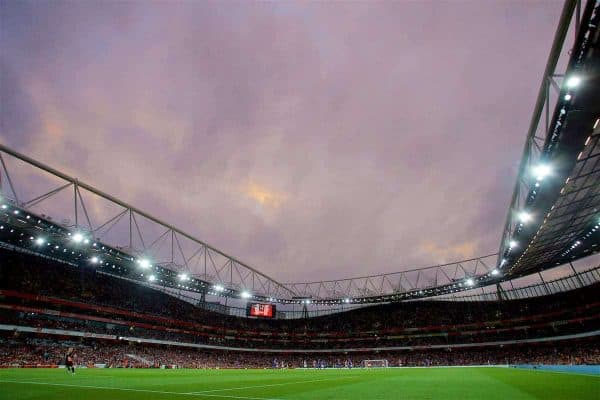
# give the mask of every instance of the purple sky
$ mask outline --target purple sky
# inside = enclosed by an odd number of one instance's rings
[[[385,2],[180,2],[1,2],[1,100],[0,141],[15,149],[69,173],[186,230],[282,281],[301,281],[399,270],[496,252],[537,90],[562,6],[561,1]]]

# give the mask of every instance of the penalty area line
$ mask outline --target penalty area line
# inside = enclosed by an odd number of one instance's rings
[[[126,391],[131,392],[152,393],[159,394],[189,396],[223,398],[247,400],[281,400],[283,399],[266,398],[258,397],[236,396],[231,395],[207,394],[187,392],[159,391],[155,390],[111,387],[102,386],[82,385],[70,384],[54,383],[31,381],[7,380],[0,380],[0,383],[10,383],[30,385],[43,385],[48,386],[69,387],[85,389],[104,390]]]

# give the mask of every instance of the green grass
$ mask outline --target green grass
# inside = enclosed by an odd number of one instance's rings
[[[510,400],[525,399],[559,399],[598,400],[600,396],[600,377],[503,368],[474,368],[393,369],[349,370],[135,370],[113,369],[80,369],[75,376],[67,375],[64,369],[10,369],[0,370],[0,399],[21,400],[29,399],[60,400],[94,399],[111,400],[173,399],[220,400],[234,399],[245,400],[280,399],[290,400],[365,399],[381,400],[396,399],[459,399]]]

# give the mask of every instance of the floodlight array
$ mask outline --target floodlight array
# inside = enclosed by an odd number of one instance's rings
[[[570,51],[570,58],[565,74],[556,74],[556,66],[575,7],[575,2],[566,2],[546,69],[530,127],[518,178],[506,223],[497,269],[505,269],[511,274],[519,274],[525,269],[531,269],[535,261],[524,257],[535,243],[534,259],[546,242],[534,241],[549,219],[556,202],[564,192],[571,176],[578,177],[577,162],[573,163],[573,158],[577,153],[588,129],[595,130],[600,120],[595,118],[598,88],[597,70],[599,66],[598,55],[594,49],[598,47],[598,32],[600,21],[600,1],[588,1],[582,15],[576,14],[576,39]],[[553,242],[548,242],[546,254],[552,254],[553,260],[534,266],[539,269],[564,263],[593,250],[593,232],[588,231],[581,234],[578,228],[573,234],[572,242],[564,250],[551,248]],[[550,118],[550,87],[556,88],[558,95],[552,118]],[[538,135],[539,119],[544,107],[546,108],[546,123],[542,139]],[[521,187],[528,187],[525,197],[521,204],[520,197]],[[536,146],[540,153],[537,161],[533,161]],[[554,77],[562,78],[562,86],[555,82]],[[543,140],[543,146],[539,146],[535,140]],[[590,116],[596,120],[589,126]],[[564,246],[563,241],[556,241],[557,245]],[[591,141],[588,136],[584,148]],[[574,166],[567,171],[565,165]],[[581,159],[582,151],[576,158]],[[560,182],[566,178],[565,184]]]
[[[21,227],[22,232],[18,232],[12,227],[9,232],[25,237],[27,229],[36,228],[37,236],[30,235],[29,240],[23,243],[24,247],[41,254],[50,253],[54,256],[60,256],[61,260],[84,267],[94,268],[105,273],[125,277],[154,285],[163,286],[220,297],[230,297],[240,299],[285,304],[323,305],[350,304],[363,304],[407,300],[456,292],[469,289],[480,284],[489,284],[497,275],[490,272],[479,276],[470,276],[461,281],[437,287],[417,289],[375,296],[311,298],[284,298],[254,293],[247,288],[232,288],[223,283],[210,283],[191,276],[188,272],[174,271],[166,266],[155,263],[147,256],[133,256],[120,249],[116,249],[92,238],[90,234],[79,230],[71,230],[57,225],[26,210],[22,210],[4,201],[1,207],[6,216],[26,216],[23,222],[27,222],[25,228]],[[0,230],[4,230],[7,225],[3,224]],[[20,213],[13,213],[16,209]]]

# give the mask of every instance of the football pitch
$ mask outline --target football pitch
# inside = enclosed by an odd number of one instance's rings
[[[0,369],[0,399],[21,400],[29,399],[60,400],[68,399],[105,400],[172,399],[223,400],[232,399],[247,400],[370,399],[405,399],[409,400],[458,399],[511,400],[522,399],[559,399],[598,400],[600,396],[600,377],[507,368],[452,368],[433,368],[326,370],[153,370],[119,369],[79,369],[75,376],[67,375],[64,369]]]

